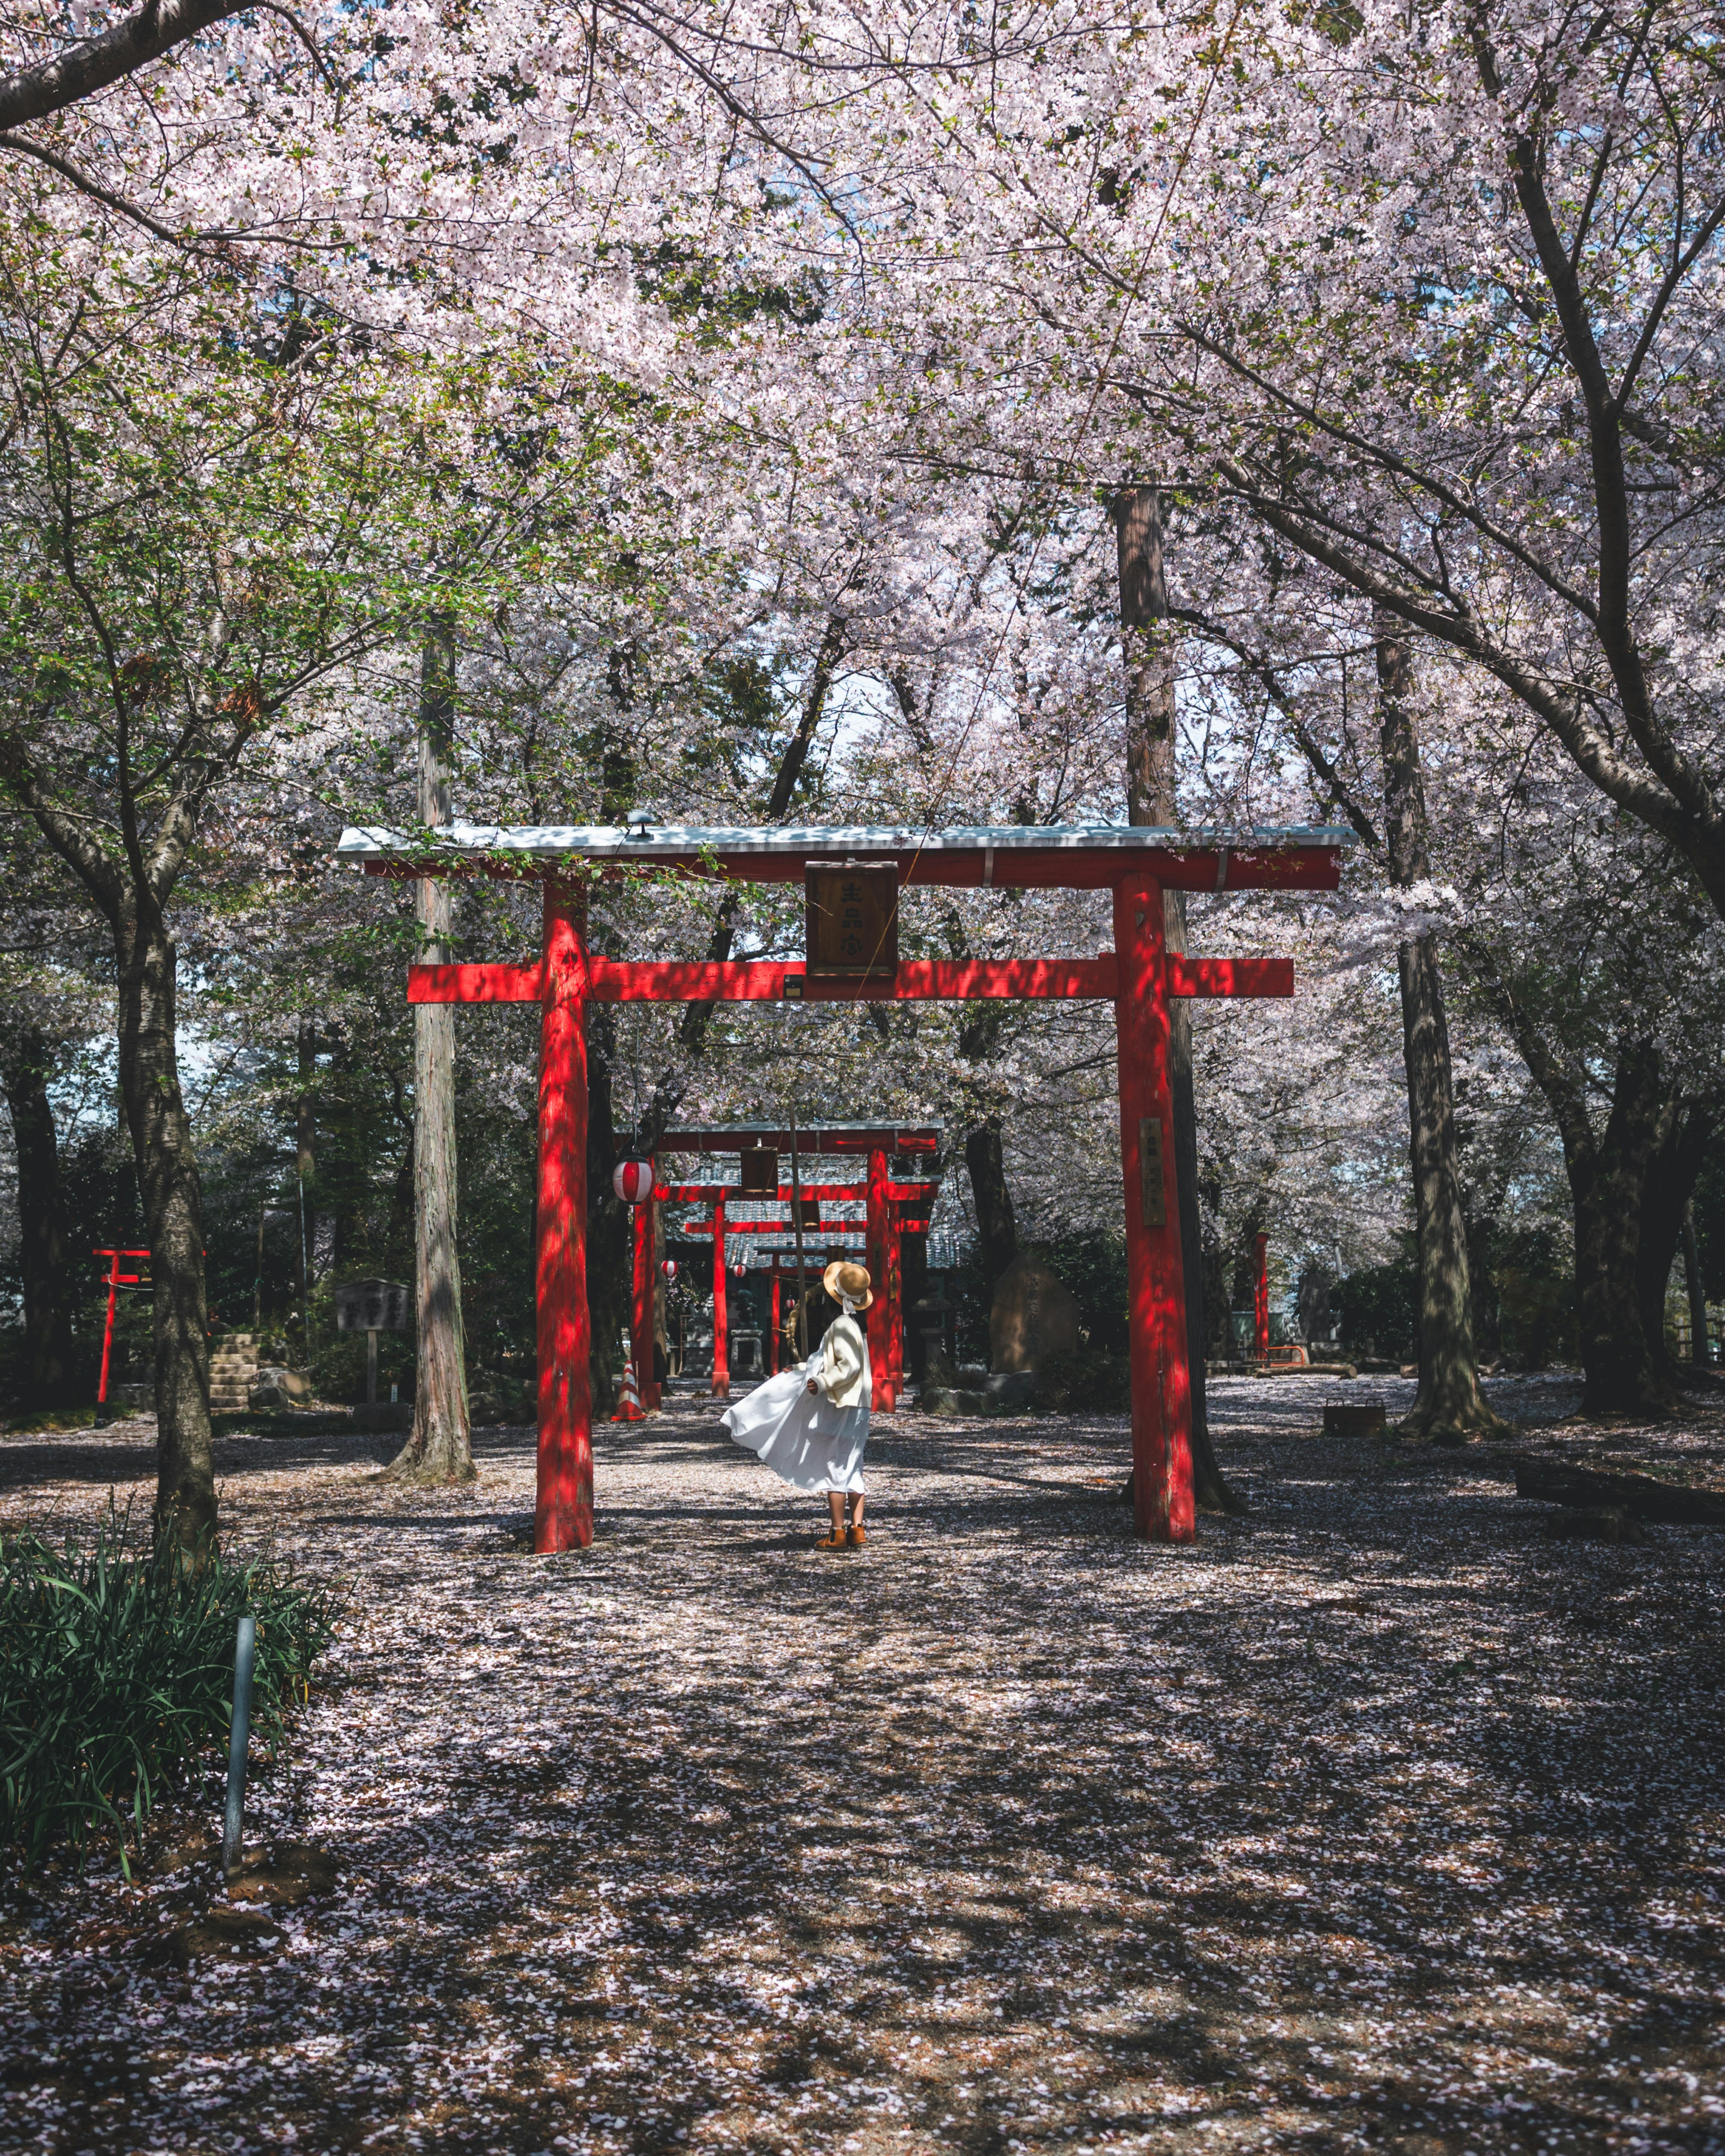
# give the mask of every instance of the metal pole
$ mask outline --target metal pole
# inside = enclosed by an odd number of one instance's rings
[[[797,1273],[797,1302],[793,1323],[798,1355],[807,1358],[804,1263],[797,1125],[793,1104],[790,1110],[791,1172]]]
[[[376,1328],[367,1328],[367,1401],[368,1405],[376,1404],[377,1379],[377,1332]]]
[[[223,1875],[233,1875],[240,1856],[246,1759],[249,1738],[256,1634],[255,1619],[246,1614],[238,1623],[223,1851]]]

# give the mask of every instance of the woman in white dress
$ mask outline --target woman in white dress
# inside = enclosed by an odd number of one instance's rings
[[[861,1265],[835,1260],[822,1276],[825,1291],[841,1305],[840,1315],[831,1322],[819,1347],[807,1360],[769,1378],[726,1412],[721,1420],[732,1437],[795,1488],[829,1494],[831,1532],[816,1546],[827,1551],[860,1547],[865,1543],[862,1462],[869,1431],[871,1375],[865,1329],[856,1320],[873,1301],[870,1275]]]

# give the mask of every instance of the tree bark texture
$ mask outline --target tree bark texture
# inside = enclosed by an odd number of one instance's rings
[[[1674,1095],[1664,1102],[1645,1182],[1642,1217],[1637,1253],[1638,1301],[1650,1355],[1667,1383],[1678,1375],[1666,1337],[1666,1306],[1671,1274],[1681,1246],[1692,1194],[1719,1124],[1719,1105],[1713,1096],[1697,1101]]]
[[[1686,1296],[1691,1320],[1691,1361],[1703,1367],[1710,1363],[1707,1307],[1692,1201],[1686,1201],[1681,1219],[1681,1242]]]
[[[474,1479],[458,1243],[458,1168],[455,1120],[456,1005],[428,1004],[414,1007],[414,1177],[418,1348],[413,1421],[408,1439],[392,1465],[391,1473],[405,1479],[445,1483]],[[429,624],[423,648],[418,737],[418,813],[422,824],[434,829],[451,821],[450,767],[454,718],[454,628],[440,617]],[[454,901],[449,879],[424,878],[414,885],[422,960],[432,963],[449,962]]]
[[[1014,1214],[1004,1167],[1002,1124],[998,1115],[971,1125],[965,1136],[965,1153],[977,1221],[980,1256],[991,1293],[1004,1273],[1019,1255]]]
[[[47,1087],[51,1058],[40,1026],[24,1025],[0,1044],[0,1073],[12,1120],[15,1147],[21,1236],[20,1255],[25,1329],[25,1404],[33,1409],[72,1405],[75,1391],[71,1326],[73,1282],[53,1110]]]
[[[298,1090],[295,1119],[295,1153],[299,1289],[304,1359],[309,1369],[312,1348],[311,1301],[313,1284],[311,1248],[315,1228],[316,1035],[314,1021],[301,1019],[297,1037]]]
[[[1398,957],[1415,1213],[1418,1286],[1419,1389],[1402,1431],[1448,1444],[1504,1426],[1484,1399],[1478,1380],[1465,1210],[1458,1164],[1450,1052],[1435,935],[1429,934],[1399,945]],[[1412,660],[1409,639],[1394,618],[1380,613],[1376,620],[1376,656],[1387,846],[1392,878],[1404,891],[1430,875],[1429,833],[1412,701]]]
[[[614,1007],[588,1002],[587,1008],[588,1086],[587,1277],[592,1342],[590,1363],[593,1407],[595,1416],[608,1415],[614,1406],[621,1373],[620,1337],[632,1297],[631,1209],[615,1197],[612,1179],[619,1150],[615,1133],[614,1081],[617,1048]]]
[[[1584,1409],[1589,1413],[1663,1413],[1671,1404],[1671,1389],[1649,1346],[1640,1296],[1639,1267],[1641,1223],[1648,1170],[1657,1147],[1661,1113],[1660,1055],[1654,1042],[1640,1040],[1620,1043],[1610,1111],[1603,1133],[1595,1135],[1587,1114],[1584,1076],[1560,1069],[1548,1052],[1534,1071],[1559,1122],[1574,1213],[1579,1345],[1585,1375]]]
[[[176,1547],[188,1564],[199,1565],[214,1543],[216,1512],[208,1396],[208,1355],[203,1223],[198,1170],[177,1070],[175,1005],[177,952],[157,920],[143,927],[125,910],[116,927],[118,970],[118,1060],[121,1096],[139,1178],[151,1266],[158,1481],[154,1519],[156,1538]]]
[[[1169,617],[1162,498],[1158,488],[1141,485],[1124,490],[1115,502],[1122,654],[1125,670],[1128,819],[1132,825],[1177,828],[1175,657]],[[1196,1502],[1201,1509],[1241,1514],[1247,1509],[1223,1476],[1208,1430],[1204,1272],[1190,1009],[1185,999],[1169,1000],[1168,1066],[1186,1314],[1191,1407],[1191,1445]],[[1173,954],[1188,948],[1185,894],[1163,893],[1165,946]]]

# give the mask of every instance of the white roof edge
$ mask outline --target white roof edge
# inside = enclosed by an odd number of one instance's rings
[[[1357,834],[1348,826],[1258,827],[1182,831],[1175,828],[1090,824],[951,827],[932,832],[909,827],[706,827],[666,824],[646,827],[641,833],[608,826],[500,826],[457,822],[439,831],[397,831],[383,827],[345,828],[336,848],[337,857],[360,860],[423,855],[430,842],[439,850],[504,854],[615,856],[647,860],[712,852],[774,854],[826,849],[881,852],[1090,848],[1128,850],[1353,845]]]

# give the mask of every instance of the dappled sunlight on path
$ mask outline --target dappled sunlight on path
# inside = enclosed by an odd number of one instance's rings
[[[235,1940],[199,1918],[194,1871],[158,1869],[135,1894],[106,1878],[11,1893],[0,1928],[0,2147],[51,2149],[978,2150],[1073,2148],[1720,2149],[1718,2083],[1722,1536],[1656,1527],[1645,1548],[1548,1542],[1496,1455],[1420,1455],[1316,1437],[1323,1381],[1223,1382],[1214,1394],[1219,1446],[1255,1507],[1180,1552],[1137,1544],[1116,1495],[1127,1445],[1119,1421],[884,1422],[871,1446],[868,1549],[816,1554],[817,1505],[778,1486],[694,1400],[598,1440],[599,1538],[583,1555],[531,1558],[531,1434],[483,1433],[476,1491],[403,1493],[375,1480],[375,1454],[329,1438],[224,1440],[218,1460],[228,1532],[354,1582],[342,1637],[251,1831],[311,1845],[336,1859],[336,1886]],[[26,1487],[0,1446],[0,1517],[105,1502],[80,1440],[34,1446]]]

